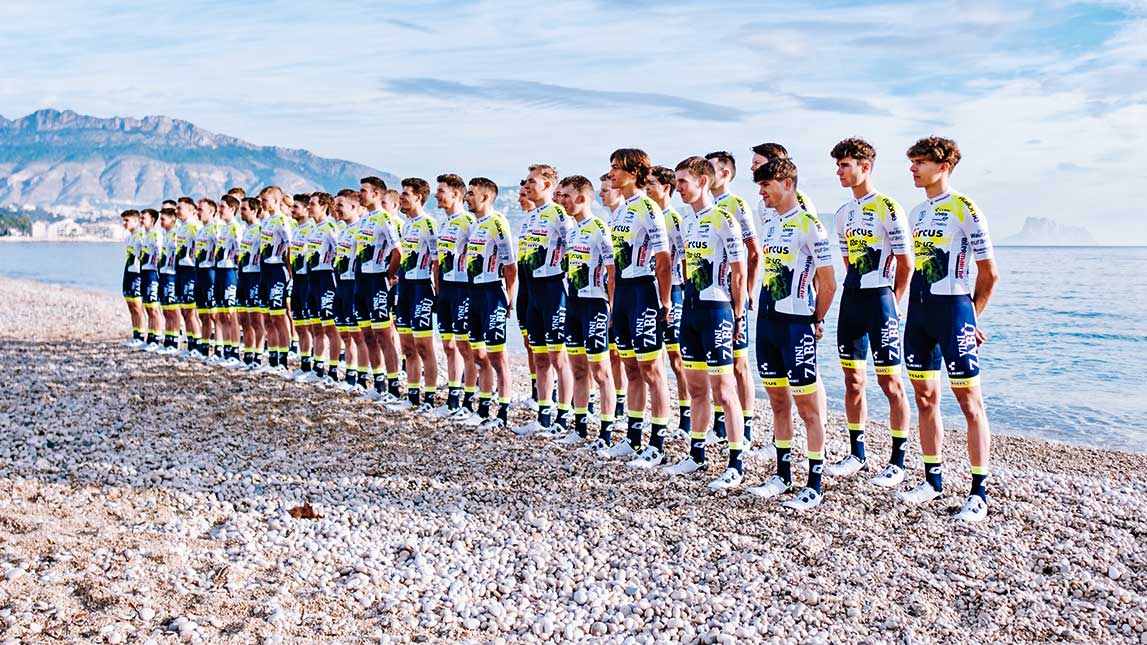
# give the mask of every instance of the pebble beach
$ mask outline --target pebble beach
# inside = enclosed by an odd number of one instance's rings
[[[400,415],[330,390],[130,350],[118,344],[129,334],[126,307],[114,296],[0,277],[0,596],[0,643],[395,643],[670,642],[703,643],[1147,642],[1147,456],[1011,437],[993,437],[990,517],[976,526],[951,520],[969,486],[963,432],[949,430],[944,453],[947,498],[924,508],[905,506],[861,477],[826,480],[823,506],[803,515],[742,492],[713,493],[704,486],[717,472],[686,479],[626,468],[541,438],[491,433]],[[869,453],[884,459],[889,443],[886,428],[874,420],[868,428]],[[748,459],[745,482],[755,486],[774,472],[773,462]],[[829,454],[848,452],[842,417],[829,423]],[[912,441],[908,466],[912,485],[921,473],[918,442]],[[768,410],[758,401],[756,432],[769,437]],[[524,360],[515,365],[521,397],[529,386]],[[794,476],[803,483],[805,464],[795,463]],[[671,460],[687,448],[671,442]]]

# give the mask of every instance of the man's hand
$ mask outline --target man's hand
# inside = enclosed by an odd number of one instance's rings
[[[981,328],[977,327],[975,334],[975,338],[977,346],[978,347],[982,345],[986,342],[987,336]]]
[[[824,331],[824,326],[822,322],[816,322],[814,325],[814,333],[815,337],[818,341],[822,338]]]
[[[741,326],[745,321],[745,315],[734,317],[734,322],[733,339],[734,343],[738,343],[743,342],[746,329]]]

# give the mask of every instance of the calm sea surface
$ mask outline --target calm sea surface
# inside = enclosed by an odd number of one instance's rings
[[[996,432],[1147,453],[1147,379],[1143,367],[1147,344],[1147,248],[1099,248],[1004,247],[996,250],[1002,278],[981,324],[990,337],[981,350],[983,380],[991,422]],[[118,243],[0,243],[0,275],[67,285],[119,294],[122,246]],[[819,357],[831,407],[842,409],[842,386],[833,341],[821,342]],[[885,419],[888,407],[870,374],[870,415]],[[946,391],[943,411],[953,425],[960,415],[953,398]],[[835,338],[835,308],[828,318],[826,339]]]

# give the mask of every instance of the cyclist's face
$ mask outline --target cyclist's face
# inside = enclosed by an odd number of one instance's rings
[[[923,157],[914,157],[910,159],[910,171],[913,177],[915,186],[920,188],[932,185],[939,181],[943,175],[948,169],[948,164],[935,162]]]
[[[648,195],[656,201],[660,202],[668,198],[669,192],[669,186],[660,183],[660,181],[655,177],[651,175],[647,181],[645,188]]]
[[[759,183],[759,193],[768,208],[778,208],[783,201],[790,188],[791,180],[787,180],[780,181],[772,180]]]
[[[695,203],[701,196],[702,191],[708,189],[699,178],[686,170],[676,171],[676,188],[678,193],[685,202],[691,204]]]
[[[842,186],[847,188],[859,185],[863,182],[867,173],[866,164],[849,157],[845,157],[837,162],[837,175]]]
[[[757,153],[754,153],[750,164],[750,170],[755,172],[758,168],[762,166],[769,161],[769,159]]]

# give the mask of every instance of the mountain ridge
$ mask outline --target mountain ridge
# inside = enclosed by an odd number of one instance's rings
[[[80,114],[70,110],[43,109],[17,119],[0,118],[0,202],[37,206],[86,208],[95,211],[154,205],[163,199],[187,195],[217,195],[236,185],[249,189],[274,183],[289,192],[333,191],[357,184],[361,176],[376,175],[397,186],[398,178],[386,172],[347,160],[323,158],[303,149],[256,145],[232,136],[211,132],[184,120],[163,115],[103,118]]]

